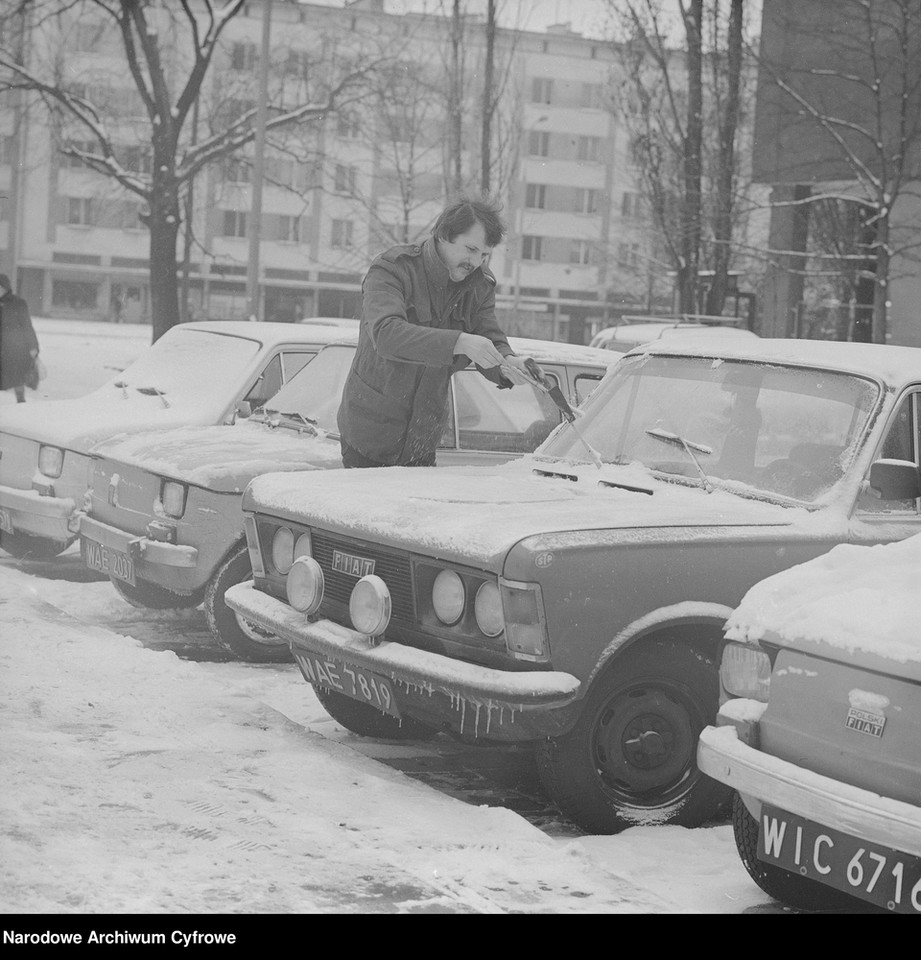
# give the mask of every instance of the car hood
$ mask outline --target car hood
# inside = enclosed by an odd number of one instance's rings
[[[148,471],[152,473],[221,492],[241,492],[252,478],[268,471],[300,471],[341,467],[340,444],[321,431],[318,436],[282,427],[273,428],[263,423],[244,421],[234,425],[190,426],[172,430],[120,435],[92,447],[93,455]]]
[[[37,401],[5,408],[0,419],[0,430],[5,433],[79,452],[85,452],[94,444],[106,438],[125,431],[173,428],[191,424],[213,424],[221,418],[230,399],[229,395],[196,400],[195,404],[172,400],[167,407],[159,396],[139,393],[135,390],[125,392],[111,384],[84,397],[68,400]]]
[[[311,477],[309,487],[285,475],[269,474],[256,478],[245,492],[243,508],[315,524],[339,533],[462,562],[491,564],[498,561],[513,544],[526,537],[565,533],[635,531],[667,527],[710,528],[790,525],[797,518],[809,517],[806,511],[748,499],[728,493],[659,482],[639,468],[550,463],[544,458],[528,457],[493,467],[384,468],[349,470]],[[534,471],[562,471],[569,479],[540,475]],[[650,494],[598,483],[644,487]]]

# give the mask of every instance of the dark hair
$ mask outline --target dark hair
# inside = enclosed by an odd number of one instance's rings
[[[499,202],[490,198],[476,199],[461,197],[444,209],[433,226],[433,237],[451,242],[459,235],[468,232],[476,221],[483,225],[486,236],[486,243],[491,247],[498,245],[502,240],[506,232],[506,225],[500,214],[502,208]]]

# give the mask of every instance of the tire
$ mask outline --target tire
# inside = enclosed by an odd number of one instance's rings
[[[696,763],[697,740],[702,729],[715,718],[718,704],[718,675],[713,655],[700,653],[684,642],[661,640],[647,642],[615,659],[592,684],[579,719],[569,734],[537,744],[536,759],[541,782],[551,799],[574,821],[594,834],[611,834],[635,825],[670,824],[695,827],[711,818],[731,794],[728,788],[698,771]]]
[[[41,561],[48,561],[65,551],[70,545],[72,541],[65,543],[24,534],[1,532],[0,537],[0,547],[13,557],[20,560]]]
[[[432,740],[439,732],[432,727],[410,718],[397,719],[330,689],[314,683],[314,690],[320,703],[331,717],[348,730],[361,736],[392,740]]]
[[[229,588],[252,578],[252,569],[246,545],[235,549],[221,566],[206,587],[204,598],[204,611],[212,636],[220,646],[240,659],[248,662],[263,663],[291,662],[292,658],[287,642],[249,622],[227,606],[223,596]]]
[[[110,581],[117,591],[128,603],[137,608],[162,610],[169,609],[189,609],[197,606],[203,601],[200,592],[192,595],[185,595],[176,593],[156,584],[140,581],[136,587],[110,576]]]
[[[823,886],[815,881],[764,862],[757,857],[759,829],[757,821],[752,817],[741,798],[736,794],[733,799],[732,814],[733,832],[738,852],[747,871],[758,886],[771,897],[791,907],[805,911],[852,909],[857,901],[843,892]]]

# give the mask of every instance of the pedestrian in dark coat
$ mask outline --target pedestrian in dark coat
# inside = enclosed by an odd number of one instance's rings
[[[343,463],[346,467],[433,465],[448,408],[448,390],[451,375],[471,362],[500,388],[528,382],[523,358],[516,356],[495,318],[495,279],[487,265],[490,252],[504,237],[505,227],[495,206],[485,201],[461,199],[444,210],[434,225],[432,235],[421,244],[394,246],[374,259],[363,281],[361,323],[357,350],[345,385],[338,415]]]
[[[39,346],[26,301],[12,292],[12,284],[6,275],[0,274],[0,390],[14,389],[17,402],[25,402],[25,386],[32,382],[34,362],[39,353]]]

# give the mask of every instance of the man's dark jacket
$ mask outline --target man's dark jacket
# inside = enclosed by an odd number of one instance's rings
[[[453,354],[459,333],[468,332],[489,338],[503,356],[515,355],[495,319],[495,278],[483,266],[458,283],[452,282],[431,237],[420,245],[400,245],[386,251],[373,260],[363,282],[363,302],[358,348],[345,385],[337,422],[344,442],[367,458],[386,465],[398,465],[433,458],[443,431],[447,407],[447,393],[451,374],[469,364],[467,356]],[[502,387],[511,385],[496,368],[483,373]]]
[[[25,300],[9,291],[0,298],[0,389],[5,390],[22,386],[27,383],[33,363],[32,351],[38,351],[39,347],[37,337],[33,328],[29,311]]]

